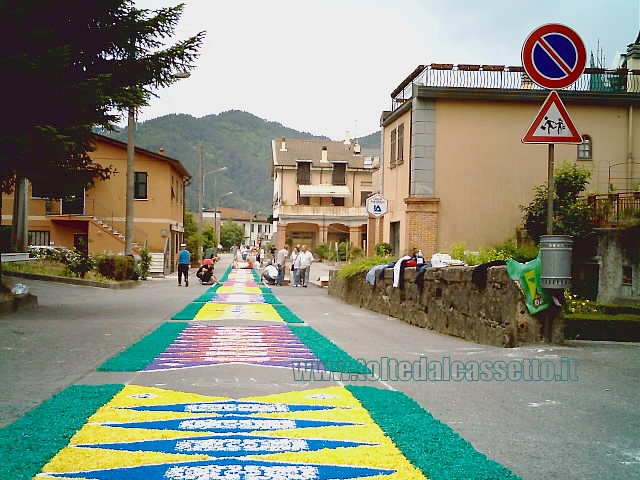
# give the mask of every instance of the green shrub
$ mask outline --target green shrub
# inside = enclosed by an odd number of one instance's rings
[[[496,260],[505,260],[511,258],[521,263],[525,263],[537,257],[538,251],[538,247],[534,245],[527,245],[520,247],[516,247],[510,239],[501,244],[492,248],[486,247],[482,247],[476,251],[470,251],[466,250],[465,242],[460,242],[452,245],[449,252],[452,258],[460,260],[471,266],[485,263]]]
[[[78,250],[73,250],[68,256],[65,263],[68,271],[74,275],[84,279],[87,273],[95,268],[95,261],[89,254]]]
[[[137,278],[136,266],[134,258],[132,256],[110,255],[105,255],[97,258],[96,263],[98,271],[104,277],[119,281]]]
[[[330,249],[328,245],[323,243],[320,243],[315,246],[315,255],[319,260],[328,259],[328,256]]]
[[[347,279],[368,272],[373,267],[377,265],[386,264],[390,263],[391,258],[387,256],[383,257],[376,256],[374,257],[360,257],[356,259],[351,263],[344,266],[338,271],[337,276],[342,279]]]
[[[375,250],[376,256],[381,257],[390,256],[393,250],[393,249],[390,243],[382,242],[375,245]]]
[[[147,247],[143,247],[140,251],[140,259],[139,263],[140,273],[140,277],[144,280],[149,275],[152,258]]]

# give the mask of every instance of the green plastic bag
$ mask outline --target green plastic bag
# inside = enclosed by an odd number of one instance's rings
[[[541,267],[540,253],[537,258],[526,263],[522,264],[512,259],[506,260],[507,271],[510,277],[518,282],[525,296],[525,303],[530,314],[535,314],[549,308],[552,301],[551,295],[546,289],[542,289],[540,285]]]

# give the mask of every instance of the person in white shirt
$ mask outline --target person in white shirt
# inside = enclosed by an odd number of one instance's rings
[[[278,274],[278,270],[273,264],[269,263],[264,269],[261,275],[261,277],[265,279],[270,286],[275,286]]]
[[[314,257],[312,253],[308,250],[306,245],[302,245],[300,253],[298,255],[297,259],[299,259],[300,283],[305,288],[308,286],[310,267],[313,262]]]
[[[291,265],[292,280],[292,284],[295,288],[299,285],[300,281],[300,277],[299,262],[298,257],[300,253],[300,245],[296,245],[290,255]]]
[[[278,251],[276,259],[277,267],[278,271],[277,282],[278,285],[282,285],[284,279],[284,275],[286,260],[289,255],[288,249],[288,245],[285,244],[283,248],[279,251]]]

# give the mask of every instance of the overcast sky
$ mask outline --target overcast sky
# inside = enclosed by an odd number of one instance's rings
[[[520,55],[524,40],[538,26],[548,23],[561,23],[574,29],[582,38],[588,53],[600,46],[608,68],[619,53],[637,38],[640,28],[640,0],[235,0],[183,0],[186,5],[175,39],[188,37],[204,29],[208,33],[193,75],[161,91],[139,115],[141,121],[172,113],[185,113],[200,117],[233,109],[244,110],[262,118],[317,135],[326,135],[335,140],[343,139],[347,129],[353,136],[363,136],[378,130],[381,112],[391,108],[390,92],[418,65],[432,63],[521,65]],[[149,9],[178,4],[179,0],[136,0],[136,7]]]

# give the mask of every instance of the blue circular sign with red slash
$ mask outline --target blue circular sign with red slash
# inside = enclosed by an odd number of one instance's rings
[[[555,89],[560,89],[570,85],[576,81],[583,72],[586,65],[586,51],[583,41],[575,31],[568,27],[560,24],[546,24],[533,31],[526,39],[522,49],[522,60],[524,69],[534,83],[544,88]]]

